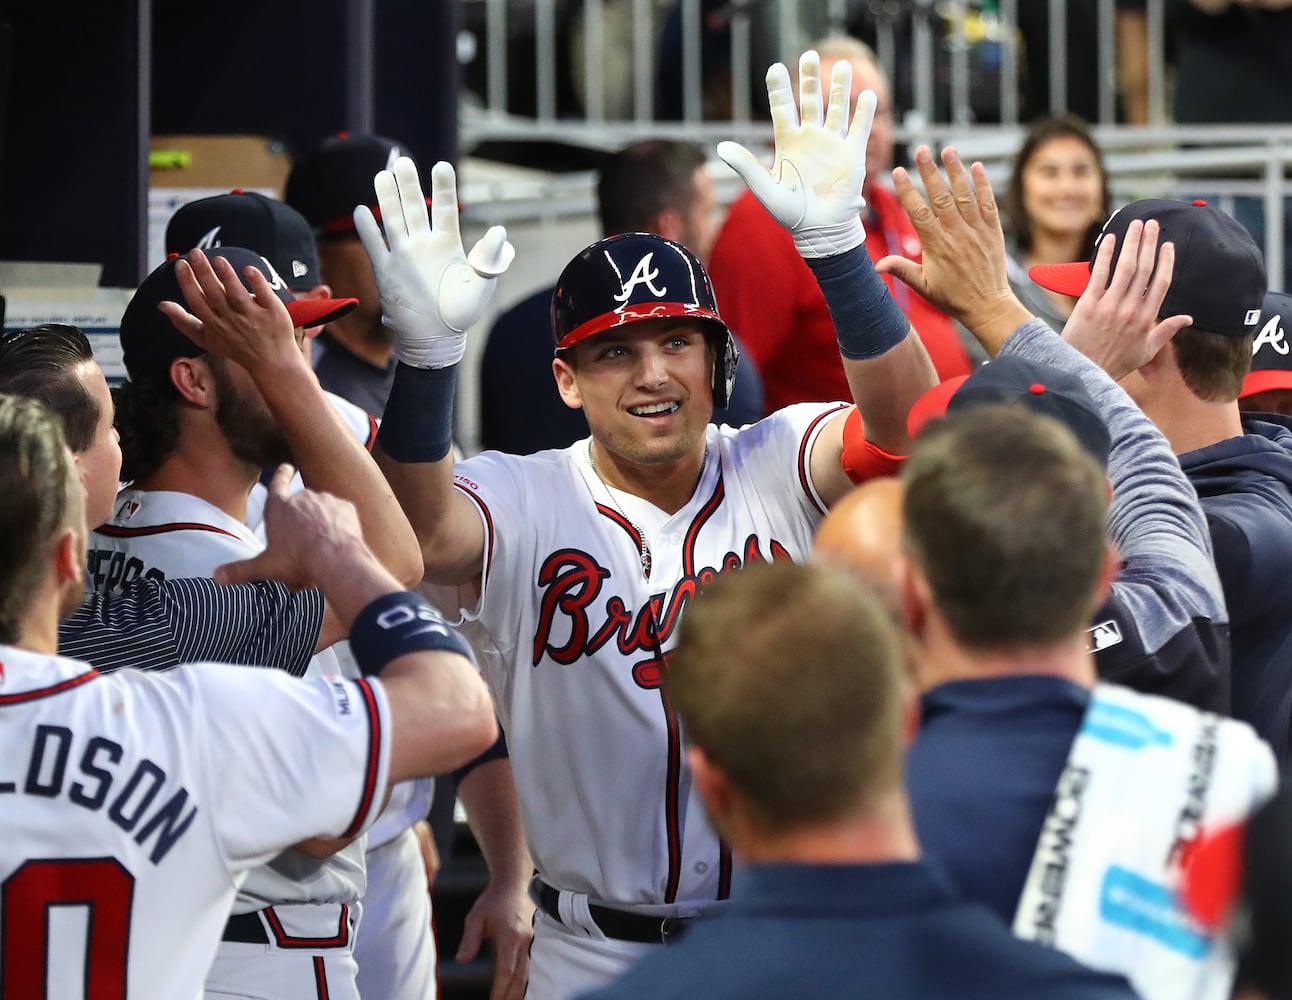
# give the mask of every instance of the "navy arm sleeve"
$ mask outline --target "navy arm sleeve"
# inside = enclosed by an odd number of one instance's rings
[[[1227,615],[1221,586],[1212,557],[1208,527],[1196,495],[1165,438],[1127,395],[1108,375],[1055,334],[1043,321],[1033,319],[1014,332],[1000,352],[1046,363],[1078,375],[1092,394],[1108,426],[1112,443],[1107,471],[1114,490],[1108,516],[1108,533],[1124,561],[1109,599],[1092,622],[1091,641],[1100,677],[1138,690],[1168,696],[1227,716],[1230,704],[1230,658]]]
[[[150,670],[168,669],[182,663],[206,661],[272,667],[299,677],[304,673],[318,641],[325,603],[321,592],[314,590],[293,593],[277,582],[260,582],[224,587],[208,579],[178,579],[162,581],[138,579],[121,595],[88,594],[85,603],[59,627],[60,654],[89,662],[104,671],[122,668]]]

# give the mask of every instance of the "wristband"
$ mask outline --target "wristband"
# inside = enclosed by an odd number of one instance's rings
[[[376,441],[387,455],[402,463],[438,462],[450,453],[452,446],[453,413],[457,365],[441,368],[416,368],[399,361]]]
[[[405,591],[387,594],[371,602],[359,613],[351,627],[349,636],[351,652],[362,673],[366,676],[378,675],[393,659],[418,650],[447,651],[473,659],[469,645],[449,627],[427,601],[415,593]]]
[[[863,245],[835,256],[806,260],[821,289],[833,321],[841,354],[847,359],[862,360],[880,356],[901,342],[911,329],[909,321],[893,299]]]

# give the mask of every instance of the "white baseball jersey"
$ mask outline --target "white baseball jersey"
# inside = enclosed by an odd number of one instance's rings
[[[118,496],[114,516],[91,535],[89,563],[92,582],[108,590],[135,576],[210,577],[222,563],[248,558],[262,552],[264,545],[248,527],[205,501],[185,492],[124,490]],[[366,879],[363,858],[362,838],[322,861],[291,850],[251,874],[238,894],[233,913],[246,913],[275,904],[331,903],[354,904],[362,894]],[[335,676],[343,673],[335,657],[327,650],[312,658],[307,676]],[[326,795],[326,786],[317,789],[318,795]]]
[[[381,684],[362,680],[298,680],[263,669],[204,664],[156,674],[126,670],[103,676],[80,661],[0,646],[0,926],[0,995],[11,997],[198,998],[238,885],[248,870],[308,836],[353,836],[376,816],[388,778],[390,723]]]
[[[455,485],[476,503],[486,532],[482,593],[427,588],[446,614],[459,616],[489,684],[508,740],[529,848],[542,879],[556,889],[587,894],[593,901],[645,913],[695,912],[728,895],[731,863],[693,793],[677,718],[659,689],[666,656],[675,643],[679,616],[698,590],[717,575],[756,561],[805,560],[825,508],[809,477],[809,454],[818,432],[842,404],[805,404],[789,407],[747,428],[707,427],[707,459],[691,501],[671,516],[634,496],[607,488],[589,463],[589,441],[524,457],[486,452],[458,465]],[[650,550],[650,576],[643,574],[643,541]]]

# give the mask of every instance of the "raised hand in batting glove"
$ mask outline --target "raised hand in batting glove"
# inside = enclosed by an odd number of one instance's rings
[[[439,161],[431,170],[432,205],[429,214],[414,162],[401,156],[390,169],[376,174],[374,184],[386,236],[366,205],[355,208],[354,223],[372,264],[381,299],[384,324],[396,332],[394,353],[403,363],[420,368],[445,368],[459,363],[465,351],[465,332],[479,319],[492,293],[497,277],[505,272],[516,254],[502,226],[492,227],[467,255],[460,236],[455,175],[450,163]]]
[[[716,153],[738,173],[761,203],[793,236],[800,255],[809,258],[835,256],[862,245],[866,236],[859,214],[865,203],[861,193],[865,175],[865,152],[877,104],[874,91],[863,91],[851,122],[847,122],[852,70],[846,59],[834,62],[828,105],[823,113],[819,55],[811,49],[800,58],[800,101],[796,109],[788,68],[778,62],[767,71],[766,80],[774,131],[775,158],[770,172],[751,151],[732,141],[720,142]]]

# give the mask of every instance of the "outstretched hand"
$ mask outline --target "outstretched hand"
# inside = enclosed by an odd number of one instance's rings
[[[188,307],[169,301],[161,303],[159,307],[177,329],[204,350],[223,355],[253,373],[261,372],[276,363],[301,361],[302,356],[294,334],[294,323],[265,274],[254,266],[247,266],[243,272],[251,289],[246,288],[229,261],[219,256],[208,258],[202,250],[194,249],[183,259],[176,262],[175,275]]]
[[[503,227],[493,226],[467,255],[461,241],[454,167],[443,161],[436,163],[431,172],[432,204],[429,214],[414,161],[401,156],[390,170],[382,170],[373,180],[386,235],[366,205],[354,209],[355,226],[370,259],[381,298],[384,324],[396,332],[395,355],[407,364],[425,368],[446,368],[460,361],[465,351],[465,333],[480,317],[491,296],[498,276],[505,272],[516,255]]]
[[[792,234],[803,257],[830,257],[862,245],[866,236],[859,214],[865,203],[861,193],[865,177],[865,154],[876,106],[876,95],[869,90],[862,93],[850,124],[848,120],[852,66],[843,58],[834,63],[829,99],[823,115],[819,55],[811,49],[800,58],[800,104],[796,107],[788,70],[783,63],[776,63],[767,71],[766,82],[774,130],[775,158],[771,171],[746,147],[730,140],[719,143],[716,153],[737,172],[772,216]]]
[[[373,560],[364,543],[358,514],[353,504],[328,494],[305,489],[291,494],[290,485],[295,469],[284,463],[278,467],[269,485],[264,514],[267,548],[254,558],[224,564],[216,569],[214,577],[221,584],[234,584],[266,579],[278,580],[293,590],[321,587],[332,576],[331,567],[360,552]]]
[[[1091,271],[1090,280],[1062,331],[1062,338],[1101,367],[1114,379],[1120,379],[1149,362],[1176,333],[1194,322],[1189,315],[1177,315],[1158,321],[1158,315],[1172,280],[1175,255],[1174,243],[1166,242],[1158,249],[1159,225],[1155,220],[1130,222],[1110,282],[1109,275],[1112,258],[1116,250],[1116,237],[1108,233],[1101,239]]]
[[[995,354],[1010,331],[1031,316],[1012,293],[1007,278],[1005,243],[994,195],[983,164],[975,162],[967,172],[953,146],[945,148],[941,156],[948,177],[941,176],[929,147],[918,147],[914,157],[928,200],[917,191],[907,171],[899,167],[892,172],[895,189],[924,246],[922,264],[894,254],[878,261],[877,271],[893,274],[938,308],[962,322],[981,341],[990,354]]]

